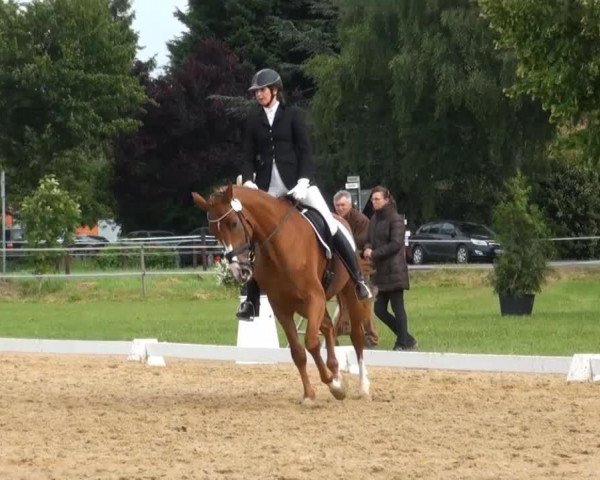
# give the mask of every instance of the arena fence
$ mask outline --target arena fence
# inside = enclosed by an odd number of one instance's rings
[[[97,355],[121,356],[125,359],[144,362],[151,366],[166,366],[165,357],[170,358],[221,361],[231,361],[241,363],[292,363],[289,348],[260,348],[159,342],[155,339],[135,339],[131,342],[123,341],[82,341],[0,338],[0,352],[52,354]],[[531,356],[421,352],[404,352],[365,350],[365,361],[368,366],[413,369],[433,369],[438,370],[545,374],[565,374],[568,382],[589,382],[600,383],[600,354],[577,354],[572,357],[558,356]],[[336,354],[343,370],[353,373],[357,373],[356,357],[352,346],[336,347]],[[326,351],[322,350],[322,355],[326,356]]]

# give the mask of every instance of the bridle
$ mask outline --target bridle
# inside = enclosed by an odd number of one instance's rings
[[[243,213],[243,208],[242,203],[236,198],[231,199],[231,208],[219,218],[215,219],[211,219],[207,211],[208,223],[216,223],[218,231],[220,228],[220,222],[233,212],[236,214],[244,230],[245,239],[244,243],[234,248],[229,252],[224,255],[226,259],[229,263],[238,263],[240,266],[245,265],[253,268],[256,243],[253,239],[255,229],[251,222],[246,217]],[[285,214],[279,221],[275,227],[263,241],[258,244],[259,248],[264,248],[277,233],[289,217],[291,213],[296,207],[296,203],[292,203],[288,208]],[[239,262],[239,260],[233,260],[233,257],[248,252],[249,262]]]
[[[211,219],[209,213],[207,212],[208,223],[216,223],[217,227],[217,230],[220,230],[220,222],[227,217],[230,213],[234,212],[237,216],[244,230],[245,242],[225,254],[225,257],[229,263],[235,262],[240,263],[240,262],[236,260],[234,261],[233,258],[240,254],[249,252],[249,262],[242,262],[245,263],[252,264],[254,255],[254,250],[252,240],[254,230],[251,224],[243,214],[242,212],[241,203],[238,199],[233,199],[231,207],[227,212],[217,219]],[[248,231],[250,226],[251,232]],[[233,200],[237,200],[236,204]]]

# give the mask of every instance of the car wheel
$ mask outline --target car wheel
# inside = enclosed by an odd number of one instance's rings
[[[456,252],[456,262],[459,264],[464,264],[468,263],[469,256],[468,253],[467,247],[464,245],[459,245]]]
[[[416,245],[413,250],[412,255],[413,264],[418,265],[423,264],[424,262],[424,252],[422,248],[423,247]]]

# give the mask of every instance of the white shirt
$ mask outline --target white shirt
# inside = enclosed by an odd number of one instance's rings
[[[263,107],[270,125],[272,126],[274,119],[275,115],[279,105],[279,101],[275,100],[271,107]]]
[[[273,158],[271,177],[269,186],[268,193],[275,197],[280,196],[287,195],[288,189],[285,185],[282,180],[276,164],[275,158]],[[279,106],[279,101],[276,100],[270,107],[263,107],[268,120],[270,126],[272,127],[275,115]]]

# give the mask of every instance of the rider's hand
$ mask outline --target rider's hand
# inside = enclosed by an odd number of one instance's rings
[[[307,191],[309,187],[309,180],[306,178],[300,178],[296,186],[289,191],[288,194],[293,196],[297,201],[303,201],[307,195]]]
[[[366,248],[363,252],[363,258],[367,259],[367,260],[372,258],[372,249],[368,248]]]
[[[258,187],[253,181],[249,180],[248,180],[242,184],[244,185],[242,186],[253,189],[258,189]]]

